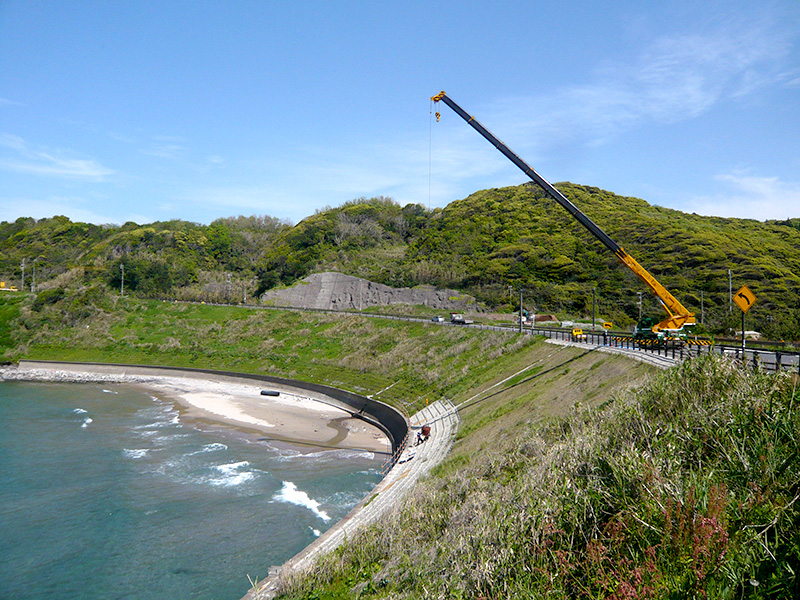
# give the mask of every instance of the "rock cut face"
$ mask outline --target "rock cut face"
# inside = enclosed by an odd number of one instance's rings
[[[423,305],[442,310],[454,310],[463,309],[475,304],[474,298],[454,290],[437,288],[433,286],[419,286],[412,288],[395,288],[360,278],[335,272],[324,272],[310,275],[289,288],[264,292],[261,300],[275,305],[328,310],[360,310],[373,306],[383,306],[395,304]]]

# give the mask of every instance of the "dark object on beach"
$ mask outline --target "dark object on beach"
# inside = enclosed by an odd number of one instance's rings
[[[267,396],[279,396],[280,392],[279,391],[271,390],[262,390],[260,395]]]

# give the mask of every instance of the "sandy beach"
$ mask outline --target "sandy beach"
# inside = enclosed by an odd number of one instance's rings
[[[128,384],[142,387],[160,398],[173,400],[182,407],[187,418],[220,423],[253,431],[270,440],[336,449],[358,449],[378,453],[392,454],[390,441],[380,429],[337,406],[335,401],[320,394],[312,396],[310,392],[248,379],[198,373],[190,376],[164,376],[149,374],[131,373],[129,369],[59,364],[53,368],[0,367],[0,380]],[[261,395],[262,390],[267,390],[278,395]]]

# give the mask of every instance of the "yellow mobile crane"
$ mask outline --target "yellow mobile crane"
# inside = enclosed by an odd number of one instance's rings
[[[666,318],[654,324],[655,319],[643,319],[637,327],[637,336],[646,333],[660,337],[681,335],[685,327],[696,324],[694,313],[690,312],[660,283],[653,276],[560,192],[476,120],[468,114],[443,91],[431,98],[434,103],[443,102],[477,131],[546,192],[552,198],[564,208],[582,225],[610,250],[636,275],[652,290],[668,314]],[[437,122],[440,115],[436,112]]]

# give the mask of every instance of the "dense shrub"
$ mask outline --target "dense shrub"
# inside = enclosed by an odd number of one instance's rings
[[[64,288],[60,287],[56,288],[45,290],[37,294],[32,304],[32,310],[41,311],[43,307],[57,303],[64,297],[65,293]]]

